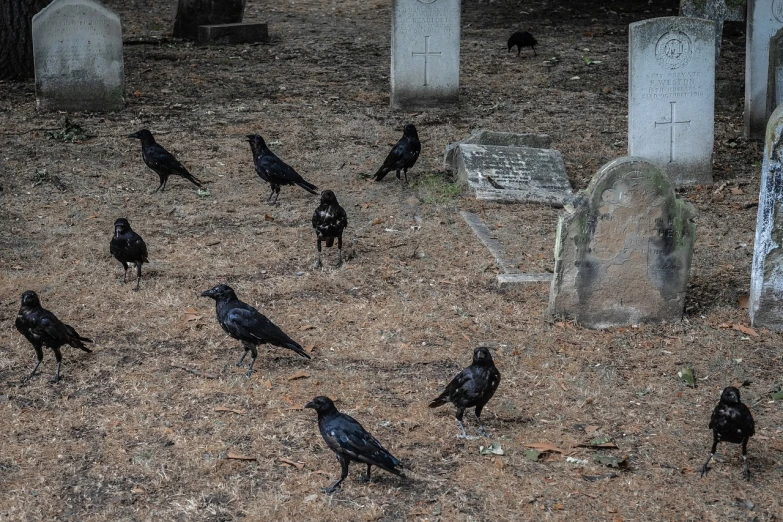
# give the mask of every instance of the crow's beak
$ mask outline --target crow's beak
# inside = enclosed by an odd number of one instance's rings
[[[253,141],[254,137],[253,135],[247,135],[246,137],[246,141],[251,142]]]
[[[308,408],[315,409],[315,404],[311,401],[304,406],[304,408]]]
[[[204,291],[199,295],[202,297],[214,297],[214,294],[213,289],[211,289],[209,290]]]
[[[137,131],[137,133],[130,134],[126,137],[131,138],[140,139],[140,137]]]

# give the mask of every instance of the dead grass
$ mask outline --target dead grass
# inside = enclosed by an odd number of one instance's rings
[[[80,144],[48,140],[45,131],[63,128],[63,115],[35,113],[32,81],[0,88],[0,114],[6,146],[0,156],[0,411],[4,442],[0,457],[0,520],[556,520],[771,520],[779,518],[783,415],[768,393],[781,379],[780,335],[765,331],[752,338],[723,325],[749,323],[735,299],[748,288],[756,209],[744,209],[758,190],[758,147],[741,139],[742,36],[724,42],[716,126],[715,178],[732,184],[716,194],[712,186],[684,192],[700,211],[687,316],[682,323],[592,332],[545,316],[549,288],[539,284],[498,292],[492,259],[458,216],[461,209],[479,212],[524,271],[549,270],[557,211],[533,205],[497,205],[460,198],[440,172],[444,146],[477,128],[548,133],[563,153],[573,185],[581,189],[601,164],[625,152],[626,26],[632,20],[673,13],[677,2],[592,5],[573,3],[463,2],[461,109],[402,114],[387,110],[390,2],[303,2],[248,4],[246,19],[269,21],[272,45],[208,48],[174,45],[125,47],[128,107],[118,114],[71,116],[92,138]],[[263,205],[268,190],[254,175],[244,135],[253,131],[267,136],[274,151],[322,188],[333,188],[349,214],[345,268],[314,272],[315,246],[309,221],[316,200],[300,189],[284,188],[279,208]],[[334,397],[410,468],[408,481],[378,471],[370,484],[359,483],[357,466],[341,491],[329,497],[319,491],[339,475],[339,464],[319,437],[312,412],[298,408],[319,393]],[[484,418],[505,456],[480,456],[481,441],[457,441],[453,410],[425,407],[479,345],[490,345],[504,379]],[[197,295],[218,282],[226,282],[313,352],[312,362],[271,348],[263,351],[251,380],[233,365],[242,350],[218,328],[212,303]],[[94,354],[66,351],[62,384],[48,384],[55,362],[47,352],[42,377],[20,383],[33,366],[34,352],[13,327],[19,296],[27,288],[38,291],[46,307],[96,341]],[[708,479],[696,474],[709,449],[708,417],[723,386],[748,381],[742,395],[756,416],[758,431],[749,448],[753,481],[742,482],[738,447],[721,447]],[[158,179],[142,165],[137,143],[123,136],[146,125],[199,177],[209,179],[210,197],[200,197],[182,180],[173,180],[164,194],[150,195]],[[149,243],[151,261],[138,294],[121,283],[121,271],[108,252],[113,220],[124,215]],[[365,181],[398,138],[404,121],[417,123],[425,147],[407,188],[390,177],[378,184]],[[160,32],[173,17],[175,2],[158,2],[141,9],[124,0],[107,2],[122,15],[127,37]],[[630,467],[615,471],[593,463],[594,450],[575,446],[599,434],[611,437]],[[506,56],[503,42],[520,25],[542,41],[539,58]],[[573,464],[555,452],[533,463],[522,456],[526,444],[546,441],[588,464]],[[695,368],[698,388],[683,387],[675,374],[683,365]],[[43,169],[63,182],[60,188],[37,175]],[[256,461],[228,460],[228,451],[255,457]],[[218,377],[202,378],[171,365],[195,369]],[[549,69],[540,62],[557,53],[561,62]],[[585,66],[583,48],[602,65]],[[303,463],[301,470],[281,462],[281,458]],[[288,380],[299,371],[310,377]]]

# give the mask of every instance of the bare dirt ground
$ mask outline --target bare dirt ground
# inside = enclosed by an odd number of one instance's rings
[[[748,326],[748,314],[737,302],[748,290],[762,149],[742,138],[744,39],[742,28],[728,27],[717,75],[715,185],[682,192],[698,208],[697,241],[685,321],[593,332],[545,315],[549,286],[537,284],[502,292],[496,288],[494,261],[458,216],[461,209],[479,212],[527,272],[550,271],[557,210],[541,206],[479,203],[460,196],[441,171],[443,147],[477,128],[550,134],[565,157],[573,188],[584,188],[598,167],[626,152],[627,23],[676,13],[676,2],[463,1],[460,108],[404,114],[388,110],[391,0],[249,2],[245,20],[270,22],[271,44],[205,48],[179,42],[125,46],[128,105],[120,114],[70,114],[93,137],[76,144],[48,139],[47,130],[62,128],[65,114],[36,114],[33,82],[0,84],[0,297],[0,520],[764,520],[780,520],[783,414],[769,393],[781,380],[781,335],[761,330],[753,337],[730,326]],[[332,188],[349,213],[346,268],[312,271],[316,245],[309,221],[317,199],[297,188],[284,187],[279,208],[263,204],[269,189],[254,175],[246,133],[265,135],[274,151],[320,188]],[[329,497],[319,490],[339,476],[339,465],[317,432],[314,412],[299,408],[318,394],[331,396],[409,466],[411,478],[404,481],[378,470],[371,484],[358,482],[361,466],[354,466],[342,490]],[[426,408],[479,344],[491,346],[504,380],[483,416],[504,456],[480,455],[485,440],[459,441],[452,408]],[[242,350],[216,324],[213,304],[198,293],[225,281],[313,352],[312,362],[275,348],[263,350],[251,380],[233,365]],[[21,383],[34,364],[34,351],[12,326],[22,291],[37,290],[45,306],[95,341],[93,354],[66,349],[62,383],[53,386],[54,358],[47,350],[42,377]],[[723,445],[707,479],[696,472],[709,452],[709,415],[723,386],[744,384],[742,396],[755,415],[758,433],[749,446],[752,481],[742,482],[739,447]],[[142,164],[139,143],[124,136],[146,126],[199,177],[209,180],[209,197],[201,197],[183,180],[174,177],[163,194],[152,194],[158,178]],[[110,0],[107,5],[121,14],[127,41],[166,36],[172,24],[176,1]],[[147,241],[151,260],[137,294],[107,251],[114,220],[124,215]],[[417,125],[424,147],[408,186],[367,181],[409,120]],[[624,470],[594,463],[595,450],[576,446],[596,436],[609,436],[617,447],[603,452],[628,459]],[[506,54],[505,39],[516,29],[530,30],[540,41],[539,56]],[[547,442],[561,449],[532,462],[523,456],[526,444]],[[699,386],[686,388],[676,375],[683,366],[694,367]],[[255,462],[227,459],[229,452],[255,457]],[[201,378],[173,364],[209,374]]]

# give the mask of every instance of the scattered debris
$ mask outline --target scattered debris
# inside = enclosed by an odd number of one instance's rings
[[[682,382],[691,387],[695,387],[695,381],[694,372],[692,368],[687,368],[683,367],[678,373],[678,377],[679,376]]]

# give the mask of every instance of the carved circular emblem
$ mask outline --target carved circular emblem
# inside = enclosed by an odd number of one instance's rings
[[[775,19],[780,22],[783,22],[783,0],[774,0],[772,4],[772,14]]]
[[[684,33],[676,29],[672,29],[666,33],[658,40],[655,50],[656,60],[663,66],[672,69],[680,68],[688,63],[692,56],[692,44],[690,38]],[[777,1],[783,2],[782,0]]]

